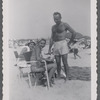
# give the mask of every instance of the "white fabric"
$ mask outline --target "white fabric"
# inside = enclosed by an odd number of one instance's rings
[[[54,55],[63,55],[69,53],[69,51],[68,44],[66,40],[62,40],[62,41],[55,42],[54,45]]]
[[[22,67],[29,67],[30,66],[29,63],[28,65],[26,61],[19,61],[17,64],[17,66]]]

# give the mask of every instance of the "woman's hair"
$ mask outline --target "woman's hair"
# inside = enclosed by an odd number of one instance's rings
[[[42,42],[40,41],[45,41],[46,44],[46,39],[43,38],[39,40],[38,43]]]
[[[32,42],[35,46],[35,42],[32,41],[26,44],[28,47]]]

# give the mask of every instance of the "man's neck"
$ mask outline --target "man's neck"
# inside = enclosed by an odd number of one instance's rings
[[[62,23],[61,21],[58,23],[55,24],[58,26]]]

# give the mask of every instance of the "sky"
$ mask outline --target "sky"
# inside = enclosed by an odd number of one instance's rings
[[[51,36],[51,26],[55,24],[53,18],[53,13],[56,12],[60,12],[62,16],[62,20],[63,22],[67,22],[75,31],[81,33],[81,34],[90,36],[91,35],[90,30],[90,0],[9,0],[8,9],[8,13],[9,13],[8,17],[9,31],[8,30],[9,36],[10,38],[19,39],[26,39],[43,38],[47,38]]]

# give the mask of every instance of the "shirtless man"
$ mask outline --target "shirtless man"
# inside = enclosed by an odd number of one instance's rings
[[[54,43],[54,53],[57,65],[57,68],[58,78],[60,78],[61,68],[61,59],[62,57],[62,61],[64,66],[65,74],[66,74],[65,81],[68,79],[69,66],[68,65],[67,58],[69,50],[68,45],[72,42],[73,42],[75,35],[76,32],[66,23],[62,22],[61,19],[62,18],[60,13],[58,12],[56,12],[53,14],[54,22],[57,24],[53,25],[52,29],[52,33],[50,41],[49,49],[48,53],[50,54],[51,52],[51,48]],[[71,32],[72,34],[71,38],[69,42],[70,43],[67,43],[66,38],[66,34],[68,34],[67,31]]]

